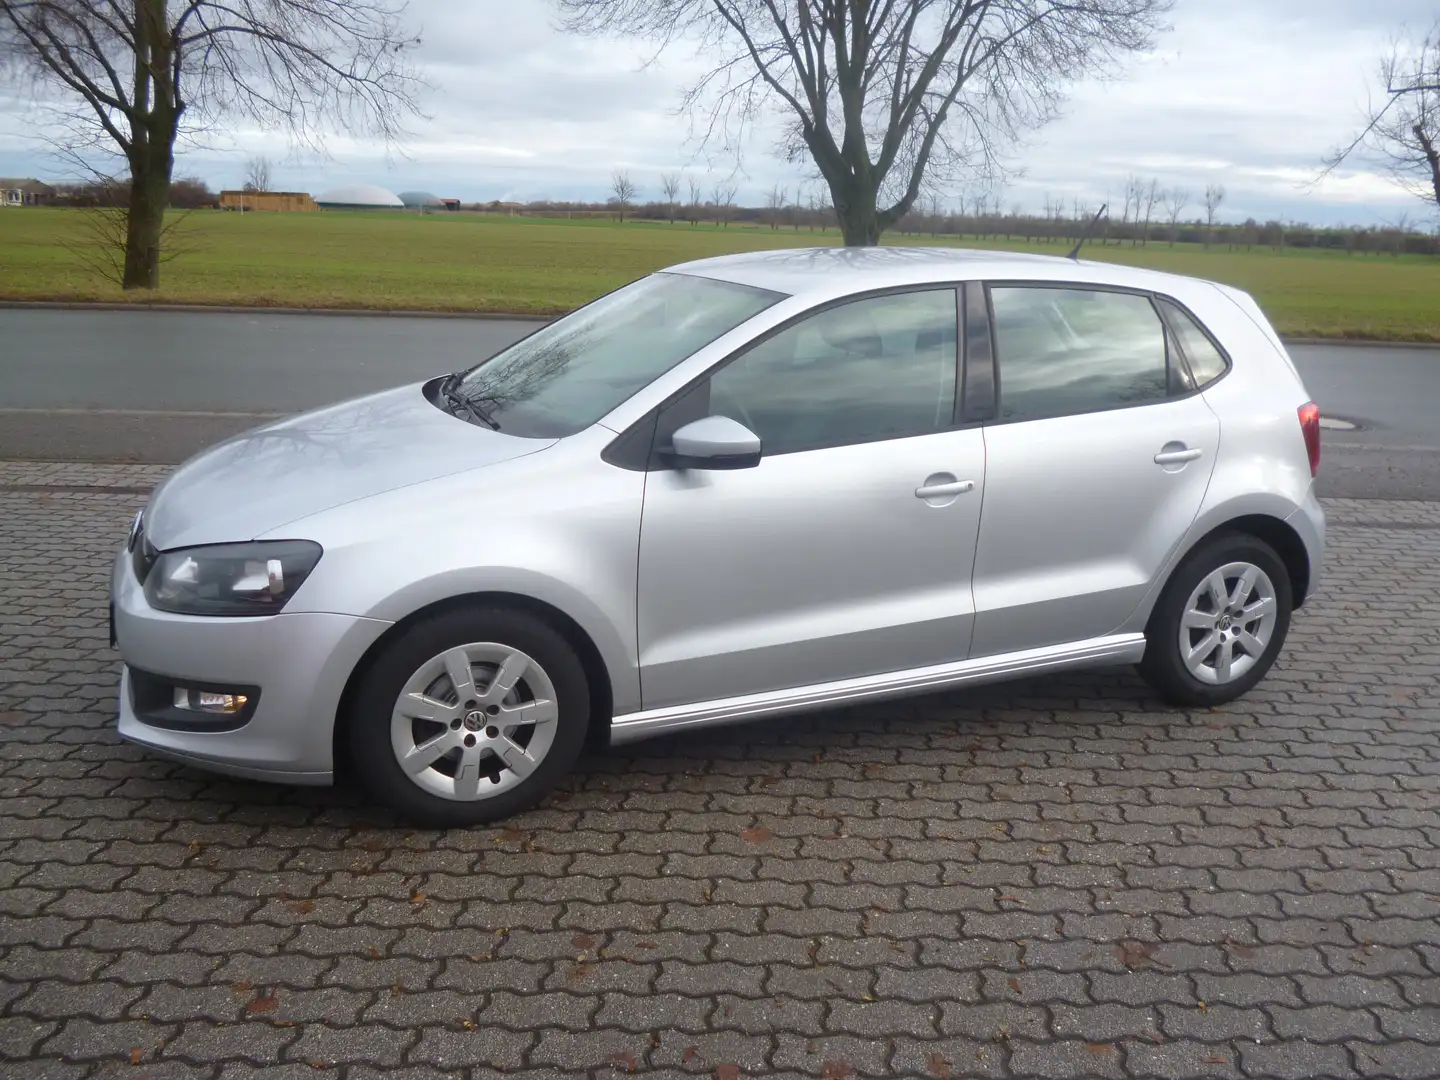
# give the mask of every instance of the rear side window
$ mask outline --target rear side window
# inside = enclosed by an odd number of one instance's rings
[[[1196,389],[1201,388],[1212,382],[1227,370],[1227,360],[1210,337],[1187,312],[1172,302],[1160,298],[1160,303],[1190,367]]]
[[[1165,400],[1168,390],[1166,334],[1159,316],[1148,297],[1130,293],[1055,287],[1003,287],[990,289],[999,377],[999,421],[1014,422],[1113,409]]]

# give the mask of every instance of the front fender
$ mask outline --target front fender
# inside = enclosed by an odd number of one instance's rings
[[[534,600],[560,611],[586,632],[605,666],[617,712],[640,708],[635,607],[639,537],[645,474],[606,465],[598,456],[606,438],[586,433],[541,453],[352,503],[285,527],[290,534],[318,542],[325,551],[313,575],[300,587],[287,609],[337,612],[395,623],[439,602],[477,593],[507,593]]]
[[[616,714],[638,710],[641,704],[639,671],[632,617],[628,625],[617,621],[617,612],[609,612],[569,581],[515,566],[454,567],[407,584],[379,599],[370,609],[369,618],[397,623],[427,608],[461,596],[481,594],[505,594],[540,602],[562,613],[575,622],[595,646],[608,673]],[[633,594],[626,611],[634,613]]]

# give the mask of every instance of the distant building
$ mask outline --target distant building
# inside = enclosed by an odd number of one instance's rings
[[[315,201],[323,208],[346,209],[402,209],[405,205],[400,198],[390,191],[374,185],[354,184],[333,188],[317,196]]]
[[[285,212],[317,211],[320,207],[308,193],[286,192],[263,192],[236,190],[227,190],[220,193],[218,204],[222,210]]]
[[[461,200],[454,198],[444,198],[441,201],[446,211],[453,212],[459,211],[461,207]]]
[[[442,208],[443,204],[439,197],[430,192],[420,191],[408,191],[399,193],[398,197],[407,209],[432,210],[438,210]]]
[[[55,188],[34,178],[0,178],[0,206],[11,207],[44,205],[50,202],[56,194]]]

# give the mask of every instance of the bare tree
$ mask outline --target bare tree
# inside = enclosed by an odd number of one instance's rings
[[[939,192],[932,191],[924,201],[926,215],[928,219],[927,224],[932,237],[937,236],[940,224],[943,218],[943,200]]]
[[[1213,233],[1215,221],[1220,207],[1226,196],[1226,190],[1223,185],[1215,184],[1206,185],[1204,196],[1204,203],[1206,214],[1206,236],[1205,245],[1207,249],[1213,241]]]
[[[1047,192],[1044,197],[1045,238],[1049,239],[1053,238],[1056,230],[1056,226],[1063,210],[1063,199],[1056,200]]]
[[[271,162],[267,157],[259,156],[248,160],[246,167],[246,180],[243,187],[246,192],[264,192],[270,190],[271,180]]]
[[[698,224],[702,199],[702,186],[698,179],[692,176],[687,178],[689,196],[688,201],[689,219],[692,226]]]
[[[811,231],[815,230],[817,219],[823,232],[828,226],[824,216],[827,210],[825,205],[822,191],[817,187],[810,190],[808,197],[807,207],[809,214]]]
[[[1126,180],[1123,191],[1124,201],[1121,224],[1126,225],[1133,219],[1138,225],[1141,215],[1141,207],[1145,192],[1144,182],[1137,176],[1132,173]],[[1136,243],[1136,237],[1132,236],[1132,248]]]
[[[1161,196],[1158,179],[1152,178],[1148,185],[1143,190],[1142,195],[1143,217],[1143,238],[1142,243],[1147,247],[1150,233],[1150,226],[1154,209]]]
[[[624,223],[626,210],[635,200],[638,194],[638,187],[632,180],[628,172],[623,170],[616,170],[612,175],[611,202],[618,206],[620,223]]]
[[[1162,203],[1169,226],[1169,243],[1172,248],[1177,238],[1178,230],[1178,220],[1190,201],[1190,192],[1184,187],[1175,187],[1163,192]]]
[[[340,129],[397,140],[403,119],[414,112],[418,83],[408,66],[409,47],[418,41],[401,31],[405,0],[0,0],[0,55],[19,73],[43,79],[75,102],[71,119],[86,126],[89,147],[112,144],[128,163],[130,177],[122,284],[127,288],[158,286],[163,231],[177,137],[223,119],[239,117],[286,130],[301,143],[317,145],[327,130]]]
[[[1347,146],[1337,149],[1328,157],[1319,178],[1323,178],[1360,151],[1369,151],[1401,187],[1440,210],[1440,18],[1419,42],[1403,35],[1394,40],[1390,53],[1379,62],[1379,75],[1385,92],[1378,106],[1372,101],[1362,130]]]
[[[778,229],[780,217],[787,204],[787,191],[785,187],[777,183],[772,188],[766,197],[766,207],[769,224],[772,230]]]
[[[672,225],[675,221],[678,197],[681,188],[682,176],[676,172],[668,172],[661,175],[661,184],[667,206],[668,218]]]
[[[735,180],[731,178],[717,182],[713,190],[713,201],[721,218],[722,227],[728,227],[729,220],[738,186]]]
[[[1056,114],[1067,86],[1085,74],[1111,69],[1122,56],[1148,48],[1173,0],[754,0],[556,0],[568,28],[579,33],[632,35],[665,45],[683,38],[702,42],[709,65],[683,99],[704,140],[741,140],[746,126],[768,111],[784,117],[783,155],[791,159],[808,155],[828,185],[847,245],[869,245],[912,208],[928,174],[960,179],[998,174],[1009,143]]]

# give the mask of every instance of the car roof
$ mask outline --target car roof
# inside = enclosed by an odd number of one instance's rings
[[[668,272],[707,277],[817,301],[871,290],[897,286],[982,279],[1076,282],[1134,288],[1173,293],[1198,284],[1198,279],[1109,263],[1016,252],[943,247],[826,247],[756,251],[692,261],[666,268]]]

